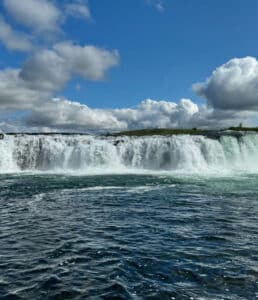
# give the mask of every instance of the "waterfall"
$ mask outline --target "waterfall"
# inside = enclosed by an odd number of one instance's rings
[[[74,171],[85,172],[97,170],[101,170],[111,172],[125,172],[126,170],[179,171],[200,173],[219,170],[232,171],[258,172],[258,135],[253,133],[248,133],[238,137],[227,135],[216,139],[200,136],[185,135],[163,136],[128,137],[110,137],[79,135],[64,135],[60,134],[46,135],[28,135],[24,134],[10,135],[6,135],[0,141],[0,173],[28,171]]]

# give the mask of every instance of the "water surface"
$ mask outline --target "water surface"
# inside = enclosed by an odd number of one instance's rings
[[[258,175],[245,175],[212,177],[192,175],[144,174],[79,176],[37,174],[24,174],[0,175],[0,299],[173,299],[254,299],[258,296]]]

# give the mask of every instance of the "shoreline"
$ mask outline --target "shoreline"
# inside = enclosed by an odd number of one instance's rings
[[[205,137],[218,139],[222,136],[227,136],[240,137],[247,133],[254,133],[258,134],[258,127],[228,127],[230,128],[218,129],[199,129],[195,128],[189,129],[183,129],[161,128],[156,128],[133,130],[123,131],[119,132],[105,133],[94,134],[79,132],[12,132],[0,133],[0,140],[3,139],[5,135],[18,136],[24,136],[28,135],[33,136],[40,136],[38,135],[49,136],[59,135],[68,136],[76,136],[74,135],[87,136],[94,135],[102,137],[132,137],[157,136],[162,136],[185,135],[200,135]]]

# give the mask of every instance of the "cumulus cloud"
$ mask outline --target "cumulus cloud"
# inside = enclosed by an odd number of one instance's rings
[[[189,127],[195,127],[207,129],[217,129],[226,128],[234,126],[239,126],[240,122],[246,126],[255,126],[256,122],[255,123],[255,118],[257,119],[258,115],[257,112],[238,111],[230,110],[223,110],[210,108],[205,105],[200,107],[199,108],[199,112],[193,116],[190,121]]]
[[[94,46],[87,46],[83,47],[66,42],[60,43],[54,46],[54,49],[59,56],[65,59],[66,63],[71,71],[87,79],[94,80],[101,80],[105,76],[105,72],[110,68],[118,65],[119,61],[119,54],[117,50],[111,52],[104,49],[101,49]]]
[[[28,51],[32,49],[32,44],[30,39],[29,36],[21,32],[15,30],[8,24],[7,24],[5,20],[0,16],[0,40],[7,48],[11,50]]]
[[[91,19],[91,15],[90,10],[86,1],[78,0],[70,3],[67,3],[65,7],[66,13],[68,15],[79,18],[84,18],[89,20]]]
[[[21,70],[19,74],[20,78],[27,82],[30,88],[34,90],[45,90],[53,92],[60,90],[69,79],[70,77],[70,72],[67,68],[66,63],[63,58],[59,56],[56,52],[52,50],[45,49],[36,53],[26,61]]]
[[[19,77],[20,69],[6,69],[1,71],[0,72],[0,105],[1,111],[8,110],[21,110],[30,109],[40,101],[46,99],[51,95],[49,93],[30,89],[28,85],[24,80]]]
[[[119,59],[119,55],[117,51],[110,51],[92,46],[87,46],[83,47],[65,43],[55,45],[53,49],[49,50],[45,49],[37,52],[20,68],[15,69],[9,68],[0,71],[0,110],[18,110],[31,109],[35,106],[41,105],[41,103],[45,104],[59,91],[64,87],[67,82],[73,75],[77,75],[83,78],[93,80],[100,80],[104,77],[108,69],[118,64]]]
[[[24,26],[36,31],[56,31],[58,28],[58,23],[62,16],[60,10],[51,2],[47,0],[24,0],[20,1],[14,0],[3,0],[4,7],[11,16],[19,23]]]
[[[42,105],[34,108],[26,121],[27,126],[38,127],[46,127],[60,129],[79,130],[83,131],[90,130],[122,130],[138,128],[145,128],[156,127],[160,128],[171,127],[189,127],[195,114],[199,112],[198,106],[188,99],[181,99],[178,104],[173,102],[165,101],[157,101],[149,99],[143,101],[137,106],[133,108],[115,109],[92,109],[85,105],[64,99],[55,99],[47,102]]]
[[[64,99],[56,99],[47,101],[43,104],[33,108],[29,116],[25,120],[27,128],[48,128],[53,131],[54,130],[83,131],[117,131],[144,128],[191,128],[195,127],[202,128],[224,128],[236,125],[240,122],[244,122],[248,125],[252,125],[252,120],[254,114],[242,112],[226,111],[222,111],[210,109],[204,106],[200,107],[189,99],[182,99],[177,103],[169,101],[160,101],[149,99],[140,102],[137,106],[132,108],[110,109],[93,109],[84,104]]]
[[[38,47],[43,44],[52,44],[57,41],[62,39],[65,35],[62,29],[62,25],[67,21],[68,17],[80,18],[90,20],[91,18],[91,13],[88,5],[87,0],[67,0],[60,2],[53,0],[23,0],[19,1],[15,0],[3,0],[3,7],[8,17],[10,23],[8,23],[0,17],[0,40],[8,49],[17,50],[28,51],[32,49],[32,39]],[[30,33],[30,35],[23,33],[19,30],[12,29],[16,26],[22,27],[22,29]]]
[[[92,46],[85,46],[83,47],[66,42],[64,43],[57,44],[50,50],[45,49],[33,55],[24,65],[20,73],[20,77],[24,80],[28,82],[31,88],[35,89],[53,91],[59,91],[71,77],[73,75],[78,75],[86,79],[93,80],[99,80],[103,79],[107,70],[112,67],[116,66],[119,62],[119,55],[117,51],[110,51]]]
[[[194,91],[200,96],[205,98],[210,106],[216,109],[225,110],[236,110],[234,111],[243,110],[258,110],[258,62],[256,58],[252,57],[247,57],[243,58],[234,58],[216,69],[208,79],[204,82],[195,84],[193,87]]]
[[[148,99],[141,102],[136,108],[128,109],[117,109],[113,110],[113,114],[118,118],[118,120],[126,122],[128,128],[144,128],[157,127],[161,128],[170,127],[182,127],[189,126],[189,121],[194,114],[198,112],[198,106],[188,99],[181,99],[178,104],[173,102],[167,101],[157,101]]]
[[[21,109],[27,109],[27,114],[21,119],[16,124],[17,131],[76,131],[84,132],[91,131],[117,131],[144,128],[190,128],[194,127],[203,128],[219,128],[237,125],[242,122],[248,125],[252,125],[252,118],[257,115],[250,113],[230,111],[222,111],[210,109],[204,106],[200,107],[189,99],[182,99],[177,103],[166,101],[159,101],[148,99],[141,102],[135,107],[131,108],[111,109],[101,109],[91,108],[84,104],[77,102],[57,98],[51,100],[39,101],[35,103],[27,102],[27,106],[23,106],[23,99],[20,99]],[[0,127],[3,131],[11,126],[7,127],[6,123],[2,123]],[[17,101],[14,106],[17,108]]]
[[[91,109],[86,105],[84,105],[78,102],[71,101],[64,99],[53,99],[34,109],[28,119],[26,119],[26,124],[29,126],[34,126],[38,127],[45,126],[52,128],[62,129],[77,130],[87,130],[114,129],[122,129],[126,128],[126,124],[122,121],[119,121],[112,113],[112,111],[97,109]]]
[[[66,130],[70,131],[107,130],[115,131],[142,128],[190,128],[194,127],[205,128],[218,128],[236,125],[243,121],[245,125],[252,125],[252,118],[257,117],[257,113],[243,111],[216,109],[204,105],[200,106],[188,99],[182,99],[177,103],[163,100],[159,101],[150,99],[147,99],[139,103],[136,107],[116,109],[93,109],[84,104],[64,99],[52,99],[55,90],[60,87],[66,79],[61,76],[57,75],[56,79],[47,70],[43,72],[44,76],[38,77],[34,74],[37,80],[31,83],[29,78],[25,78],[21,77],[22,69],[7,69],[0,71],[0,105],[1,111],[26,112],[25,116],[20,119],[19,130],[36,130],[40,131],[45,130]],[[50,76],[51,80],[45,80],[45,76]],[[49,85],[52,79],[53,86]],[[54,62],[46,60],[51,64]],[[39,85],[42,80],[42,86]]]

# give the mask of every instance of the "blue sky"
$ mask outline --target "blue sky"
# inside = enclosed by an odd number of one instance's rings
[[[258,31],[258,1],[228,0],[211,1],[203,0],[167,0],[164,4],[164,11],[161,13],[150,7],[146,7],[143,1],[105,1],[98,0],[90,2],[96,23],[83,25],[72,30],[72,34],[78,36],[78,40],[82,39],[87,43],[91,43],[106,47],[118,48],[121,56],[121,63],[119,67],[111,72],[106,83],[101,86],[97,84],[90,85],[86,84],[82,90],[80,96],[87,95],[86,101],[92,105],[108,107],[124,106],[130,104],[135,105],[140,100],[148,97],[156,99],[167,99],[176,101],[182,97],[189,97],[199,101],[191,89],[192,83],[205,79],[218,66],[234,57],[240,57],[249,55],[256,56],[258,51],[258,41],[254,33]],[[82,33],[77,33],[81,27]],[[73,90],[69,94],[73,96]]]
[[[0,67],[3,70],[7,68],[19,68],[35,54],[43,49],[51,49],[54,44],[65,41],[80,46],[91,45],[109,51],[117,50],[119,54],[119,63],[109,68],[100,80],[85,80],[84,76],[73,74],[60,89],[54,90],[50,97],[62,97],[85,104],[93,109],[114,109],[135,107],[145,99],[163,100],[171,102],[179,103],[181,98],[188,98],[199,106],[217,102],[208,95],[208,86],[206,94],[194,91],[191,86],[197,82],[205,82],[206,78],[211,77],[214,70],[233,59],[249,57],[256,59],[258,48],[258,41],[256,37],[258,22],[258,2],[254,0],[219,0],[215,1],[199,0],[116,0],[112,1],[94,0],[85,1],[81,0],[68,1],[34,0],[24,0],[24,2],[45,2],[54,6],[63,13],[65,4],[70,3],[84,5],[89,11],[90,17],[80,16],[66,17],[59,15],[61,20],[57,32],[52,32],[41,30],[37,32],[19,17],[19,13],[8,6],[8,0],[3,0],[0,12],[6,23],[15,30],[32,37],[34,49],[30,51],[19,51],[9,49],[3,40],[0,47],[2,57]]]

